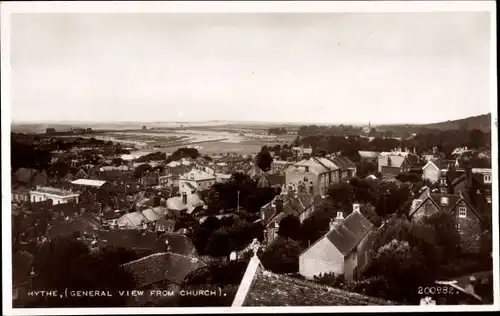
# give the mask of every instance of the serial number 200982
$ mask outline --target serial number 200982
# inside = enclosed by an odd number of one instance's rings
[[[433,286],[431,287],[418,287],[418,294],[421,295],[425,295],[432,294],[430,295],[436,294],[449,295],[456,294],[455,290],[453,287],[449,286]]]

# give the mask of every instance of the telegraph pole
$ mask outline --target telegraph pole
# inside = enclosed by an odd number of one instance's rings
[[[240,192],[238,189],[237,194],[237,211],[239,214],[239,207],[240,201],[239,203],[240,197]]]

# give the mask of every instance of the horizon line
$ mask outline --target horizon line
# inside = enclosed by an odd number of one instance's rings
[[[414,122],[374,122],[370,121],[366,122],[329,122],[285,121],[265,121],[243,120],[191,120],[181,121],[177,120],[167,121],[100,121],[56,120],[24,121],[18,120],[16,121],[12,120],[10,125],[25,125],[48,124],[62,125],[67,124],[148,124],[157,124],[174,123],[178,124],[195,123],[223,123],[228,125],[235,124],[252,124],[256,125],[263,124],[301,125],[337,126],[341,125],[364,126],[369,124],[373,126],[400,125],[426,125],[442,123],[450,121],[454,121],[483,116],[492,114],[492,112],[488,112],[482,114],[454,119],[430,122],[422,122],[418,123]]]

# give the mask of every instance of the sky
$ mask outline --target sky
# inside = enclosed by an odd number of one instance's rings
[[[131,122],[166,121],[203,121],[207,120],[330,123],[429,123],[456,119],[490,112],[490,18],[488,12],[427,12],[423,13],[200,13],[74,14],[16,14],[11,16],[11,56],[12,118],[14,122],[43,121]]]

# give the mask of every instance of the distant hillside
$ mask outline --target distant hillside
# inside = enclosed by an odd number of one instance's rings
[[[481,115],[457,120],[434,123],[429,124],[413,125],[380,125],[375,127],[379,131],[385,131],[392,130],[394,133],[403,128],[413,130],[415,130],[411,132],[416,132],[423,129],[440,130],[467,129],[468,130],[478,129],[484,132],[491,132],[491,113]]]

